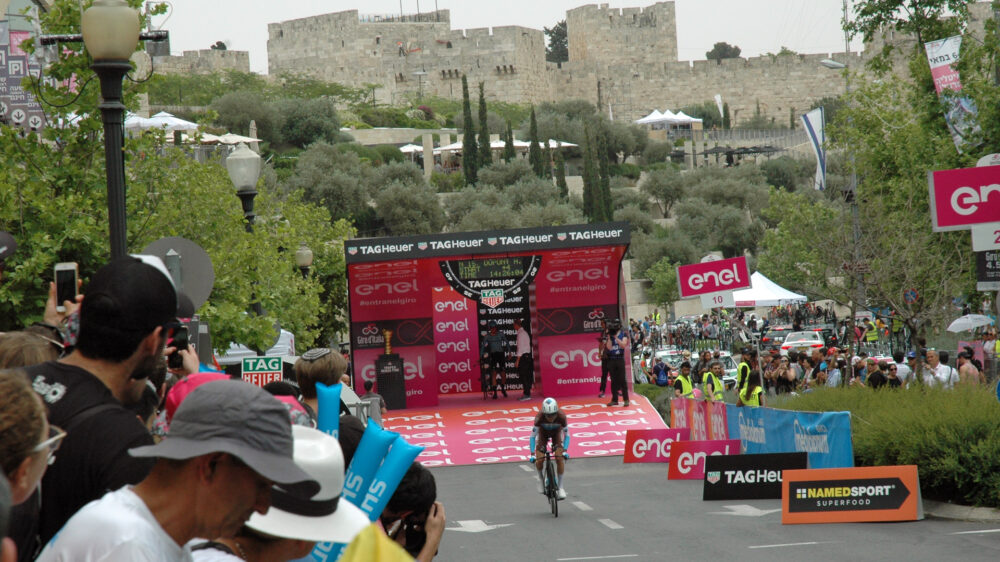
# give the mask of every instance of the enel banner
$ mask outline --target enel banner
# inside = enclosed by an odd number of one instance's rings
[[[687,440],[690,434],[689,429],[649,429],[645,430],[627,430],[625,442],[624,463],[666,463],[670,461],[670,455],[671,447],[674,442]]]

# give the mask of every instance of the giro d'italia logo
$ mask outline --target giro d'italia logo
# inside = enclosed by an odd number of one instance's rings
[[[498,306],[504,302],[504,293],[503,289],[486,289],[481,292],[480,302],[491,309]]]

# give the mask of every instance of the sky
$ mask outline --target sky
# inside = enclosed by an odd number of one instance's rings
[[[170,13],[153,19],[153,28],[170,30],[171,52],[178,55],[185,50],[205,49],[221,39],[233,50],[249,51],[251,71],[267,73],[267,24],[321,14],[356,9],[362,14],[399,14],[401,5],[403,13],[430,12],[437,8],[451,10],[452,29],[462,29],[514,25],[540,29],[551,26],[565,18],[566,10],[587,4],[584,0],[326,0],[169,0]],[[717,41],[741,47],[743,57],[779,51],[783,45],[799,53],[830,53],[844,51],[844,36],[841,26],[843,0],[675,0],[679,60],[701,60]],[[651,6],[652,0],[606,1],[613,8]],[[860,49],[860,42],[853,41],[852,50]]]

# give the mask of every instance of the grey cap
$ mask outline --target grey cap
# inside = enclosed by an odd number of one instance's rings
[[[192,391],[183,401],[174,414],[167,437],[158,444],[130,449],[130,455],[137,457],[153,457],[182,460],[213,453],[228,453],[238,458],[259,474],[281,485],[280,487],[298,496],[309,498],[319,492],[319,483],[293,462],[294,443],[288,413],[284,405],[260,387],[237,380],[220,380],[203,384]]]

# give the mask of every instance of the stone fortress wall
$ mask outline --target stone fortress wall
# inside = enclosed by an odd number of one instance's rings
[[[250,69],[249,53],[244,51],[203,49],[195,51],[184,51],[182,56],[153,56],[153,67],[155,72],[166,74],[208,74],[225,70],[234,70],[249,73]]]
[[[821,98],[840,95],[845,90],[843,74],[819,65],[821,59],[832,58],[856,69],[862,66],[865,54],[827,53],[742,58],[717,61],[678,61],[674,2],[667,1],[640,8],[609,8],[607,4],[582,6],[566,12],[569,61],[558,65],[545,62],[545,35],[539,30],[517,26],[452,30],[449,10],[405,16],[366,16],[353,10],[269,24],[268,65],[271,76],[286,72],[302,73],[356,87],[378,85],[376,96],[378,103],[399,103],[411,96],[434,95],[452,99],[461,99],[461,74],[468,75],[471,96],[475,96],[478,82],[484,82],[487,99],[510,102],[531,103],[578,98],[593,102],[618,120],[634,120],[656,109],[671,109],[712,100],[717,93],[729,105],[735,124],[753,116],[758,106],[763,114],[786,127],[793,112],[797,117]],[[224,65],[226,51],[198,51],[197,64],[184,65],[170,61],[184,72],[198,72],[198,65]],[[973,29],[980,29],[993,15],[988,1],[970,5]],[[906,42],[906,38],[892,36],[891,32],[867,46],[867,53],[877,52],[885,41]],[[245,58],[237,60],[241,69],[248,68]],[[165,69],[158,56],[157,70]]]

